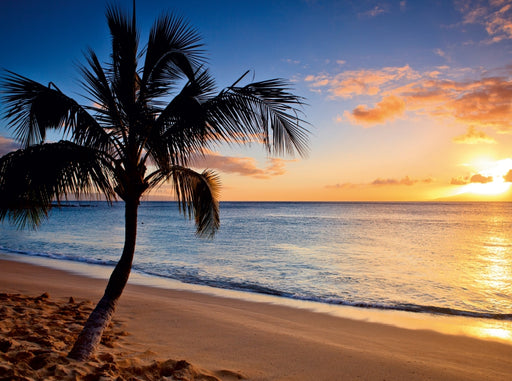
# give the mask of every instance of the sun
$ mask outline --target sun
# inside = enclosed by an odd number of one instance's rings
[[[497,180],[492,180],[494,181],[485,184],[479,183],[471,183],[463,186],[458,194],[469,193],[481,195],[498,195],[504,193],[510,189],[511,183],[507,183],[503,181]]]
[[[458,195],[468,193],[487,196],[500,195],[510,190],[512,183],[505,180],[505,177],[512,168],[512,159],[504,159],[499,161],[475,160],[473,167],[477,169],[476,173],[472,178],[471,182],[462,186],[457,193]]]

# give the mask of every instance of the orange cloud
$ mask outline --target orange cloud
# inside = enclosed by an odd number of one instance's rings
[[[408,110],[425,113],[437,118],[448,118],[467,125],[470,129],[467,135],[459,138],[457,142],[479,141],[489,143],[493,140],[484,134],[475,131],[475,127],[491,127],[501,132],[508,132],[512,130],[512,80],[506,77],[485,77],[470,81],[461,81],[427,78],[395,89],[391,92],[404,100]],[[388,117],[395,117],[391,113]]]
[[[346,112],[345,116],[356,124],[361,124],[369,126],[392,120],[402,115],[405,110],[405,102],[401,99],[393,95],[388,97],[383,98],[381,102],[377,103],[375,107],[371,109],[364,105],[359,105],[350,113]]]
[[[406,176],[400,179],[390,178],[382,179],[384,178],[378,178],[370,183],[362,183],[358,184],[352,183],[339,183],[325,186],[326,189],[338,189],[340,190],[353,189],[371,186],[379,186],[377,187],[386,186],[412,186],[420,183],[429,184],[435,181],[433,178],[429,177],[422,179],[414,179],[408,176]]]
[[[491,176],[484,176],[480,174],[475,174],[470,178],[470,182],[473,183],[479,183],[484,184],[489,183],[493,181],[493,177]]]
[[[469,177],[467,176],[464,177],[460,176],[459,177],[453,178],[451,180],[450,184],[453,185],[465,185],[469,183]]]
[[[204,167],[216,169],[226,173],[230,173],[262,179],[267,179],[273,177],[282,175],[286,173],[285,165],[288,160],[284,160],[279,158],[270,158],[268,161],[269,163],[266,168],[258,168],[255,160],[250,157],[238,157],[224,156],[217,153],[208,151],[201,155],[196,156],[193,161],[193,167]]]
[[[481,174],[475,174],[471,176],[461,176],[454,178],[452,178],[450,184],[453,185],[466,185],[472,183],[477,183],[484,184],[488,183],[493,182],[493,177],[491,176],[485,176]]]
[[[504,176],[503,177],[506,183],[507,182],[512,182],[512,169],[510,170],[509,170],[507,174]]]
[[[512,78],[508,76],[491,76],[487,73],[475,75],[475,71],[467,68],[453,69],[447,66],[440,66],[421,74],[407,65],[401,67],[386,67],[379,69],[370,69],[347,71],[333,75],[326,74],[308,75],[305,79],[312,91],[328,94],[329,99],[348,99],[360,96],[377,96],[374,109],[364,105],[359,105],[351,111],[347,110],[343,111],[344,119],[356,124],[372,125],[392,120],[408,111],[430,116],[445,121],[449,119],[467,125],[470,129],[467,135],[456,138],[457,143],[492,142],[492,138],[475,130],[477,128],[492,128],[500,132],[512,132]],[[467,79],[472,74],[474,79]],[[512,74],[509,67],[507,72]],[[461,75],[465,80],[460,80]]]
[[[351,71],[346,71],[335,75],[323,74],[306,76],[305,81],[310,83],[310,87],[314,90],[325,87],[331,98],[350,98],[360,95],[375,95],[379,93],[389,85],[405,79],[410,80],[417,78],[417,73],[410,68],[408,64],[402,67],[385,67],[381,69],[371,70],[367,69]]]
[[[12,139],[3,137],[4,136],[0,136],[0,156],[2,156],[12,151],[14,151],[20,148],[19,144]]]
[[[461,91],[457,97],[453,99],[451,103],[447,105],[447,108],[457,120],[475,125],[486,126],[493,126],[499,130],[504,131],[511,129],[512,125],[510,119],[512,111],[511,105],[512,99],[512,82],[504,78],[487,78],[467,84],[466,90]]]
[[[396,179],[383,179],[379,178],[375,180],[370,184],[373,185],[380,185],[378,186],[385,185],[405,185],[409,186],[413,185],[418,182],[418,180],[414,180],[409,177],[410,176],[406,176],[400,180]]]
[[[454,138],[453,141],[460,144],[477,144],[481,143],[494,144],[497,142],[493,138],[480,131],[476,131],[474,127],[469,127],[467,133]]]
[[[373,185],[381,186],[386,185],[402,185],[411,186],[415,184],[420,182],[425,183],[431,183],[434,181],[431,177],[420,180],[416,179],[412,179],[408,176],[403,177],[405,178],[400,179],[396,179],[392,178],[384,179],[379,178],[375,180],[370,184]]]
[[[470,126],[470,130],[466,136],[460,138],[458,142],[472,140],[491,142],[491,138],[474,130],[475,126],[486,127],[492,127],[501,132],[506,132],[512,129],[511,117],[512,113],[512,81],[505,77],[489,77],[468,81],[440,80],[427,80],[419,81],[396,91],[401,96],[405,99],[408,109],[413,109],[421,111],[438,118],[450,118]]]
[[[460,11],[463,15],[463,24],[479,24],[483,26],[491,39],[486,43],[496,43],[506,39],[512,39],[512,6],[509,1],[503,0],[490,0],[488,4],[483,4],[479,2],[471,1],[459,2],[460,6]]]

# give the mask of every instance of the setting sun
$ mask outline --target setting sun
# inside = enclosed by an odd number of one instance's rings
[[[485,184],[477,183],[473,183],[463,186],[458,194],[470,193],[474,194],[485,195],[498,195],[504,193],[510,189],[510,183],[506,183],[502,180],[493,180],[493,181]]]
[[[462,181],[461,186],[456,195],[467,194],[485,195],[489,196],[496,195],[500,195],[510,190],[512,183],[507,179],[507,175],[512,167],[512,159],[507,159],[496,161],[492,161],[484,159],[477,159],[469,166],[476,169],[476,173],[470,176],[466,176]]]

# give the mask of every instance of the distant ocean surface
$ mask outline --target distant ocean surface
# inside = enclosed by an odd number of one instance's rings
[[[282,202],[221,202],[221,229],[213,240],[196,238],[194,224],[179,214],[177,204],[172,202],[142,202],[139,212],[139,231],[133,269],[144,274],[178,280],[182,282],[330,304],[506,320],[512,320],[512,203],[304,203]],[[52,210],[50,217],[38,230],[18,230],[6,222],[0,225],[0,252],[21,256],[34,256],[112,266],[117,262],[122,250],[124,234],[124,209],[121,203],[109,207],[105,202],[72,202],[66,207]]]

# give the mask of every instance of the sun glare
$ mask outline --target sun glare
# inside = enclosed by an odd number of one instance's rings
[[[477,172],[482,180],[478,181],[474,181],[462,186],[457,194],[461,194],[468,193],[482,195],[499,195],[508,191],[511,187],[512,183],[505,181],[504,177],[512,168],[512,159],[505,159],[503,160],[495,161],[481,160],[475,161],[474,167],[477,168]],[[484,182],[487,177],[491,181]]]
[[[483,184],[479,183],[473,183],[463,186],[459,194],[466,193],[470,193],[484,195],[498,195],[504,193],[510,189],[511,183],[507,183],[503,181],[495,180],[491,182]]]

